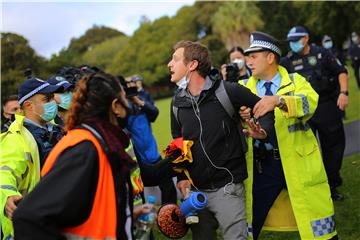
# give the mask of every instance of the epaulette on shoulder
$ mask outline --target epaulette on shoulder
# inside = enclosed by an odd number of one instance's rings
[[[288,57],[286,58],[291,58],[293,56],[293,52],[291,51],[289,51],[286,56]]]

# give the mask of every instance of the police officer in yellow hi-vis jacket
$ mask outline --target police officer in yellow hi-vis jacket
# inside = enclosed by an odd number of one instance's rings
[[[1,134],[0,141],[0,218],[1,222],[2,238],[8,240],[13,238],[12,215],[18,204],[27,193],[31,192],[40,179],[40,174],[41,164],[54,145],[57,139],[60,135],[58,131],[54,131],[55,126],[47,122],[55,117],[57,110],[57,106],[54,97],[54,92],[63,91],[63,87],[53,85],[34,77],[23,82],[19,88],[19,101],[23,114],[15,114],[15,120],[10,126],[7,132]]]
[[[256,104],[252,110],[256,118],[273,109],[275,117],[274,130],[267,133],[267,137],[262,140],[253,140],[249,138],[249,149],[247,157],[249,177],[246,181],[247,193],[247,215],[249,227],[249,235],[257,239],[269,211],[275,200],[283,189],[287,189],[301,239],[337,239],[337,234],[335,230],[334,209],[327,178],[317,141],[307,122],[313,114],[317,106],[318,100],[318,95],[304,78],[298,74],[289,75],[285,68],[281,67],[279,63],[281,52],[278,41],[271,36],[261,32],[254,32],[251,36],[251,46],[244,52],[247,56],[247,62],[252,72],[252,77],[239,82],[263,98]],[[248,135],[257,138],[261,133],[261,126],[249,122],[251,127],[245,131]],[[246,116],[247,109],[239,112],[242,117]]]

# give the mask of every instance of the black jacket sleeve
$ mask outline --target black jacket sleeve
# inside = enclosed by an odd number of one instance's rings
[[[238,111],[242,105],[243,106],[249,107],[253,109],[255,105],[260,99],[257,95],[252,93],[249,89],[237,83],[229,82],[224,81],[224,85],[227,93],[235,109],[235,111]]]
[[[97,186],[99,164],[97,151],[94,145],[89,141],[84,141],[73,147],[66,150],[57,158],[52,169],[39,183],[30,194],[25,197],[20,203],[14,214],[13,220],[16,239],[64,239],[60,231],[63,228],[76,226],[84,222],[90,214]]]
[[[233,105],[234,105],[235,111],[239,111],[241,106],[251,107],[249,108],[253,109],[255,105],[261,98],[255,94],[253,93],[247,88],[243,86],[236,83],[225,83],[225,88]],[[274,128],[274,112],[272,111],[273,112],[269,112],[262,117],[261,116],[258,120],[259,122],[262,127],[267,133]]]
[[[166,159],[161,159],[154,164],[148,164],[141,162],[143,161],[138,161],[138,163],[140,170],[141,177],[144,184],[144,186],[157,186],[164,180],[174,177],[176,174],[172,169],[170,159]],[[138,154],[136,150],[135,149],[135,153],[137,157],[137,159],[140,159]]]

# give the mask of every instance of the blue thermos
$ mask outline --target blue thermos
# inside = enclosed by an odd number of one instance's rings
[[[193,192],[190,196],[181,203],[180,207],[180,211],[185,217],[186,218],[190,216],[195,215],[197,211],[205,208],[207,203],[207,198],[205,194],[201,192]]]

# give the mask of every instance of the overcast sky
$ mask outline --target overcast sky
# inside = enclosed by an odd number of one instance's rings
[[[195,0],[171,1],[162,0],[154,1],[147,0],[139,1],[125,1],[93,2],[78,1],[74,2],[68,1],[39,1],[35,2],[23,1],[2,1],[1,31],[17,33],[25,37],[29,42],[31,47],[40,55],[49,58],[51,54],[59,52],[63,47],[67,47],[72,37],[78,37],[84,34],[87,29],[91,28],[94,24],[98,25],[102,25],[114,28],[130,36],[139,26],[139,21],[142,15],[146,15],[151,21],[165,15],[170,16],[174,16],[179,9],[185,5],[192,5]]]

